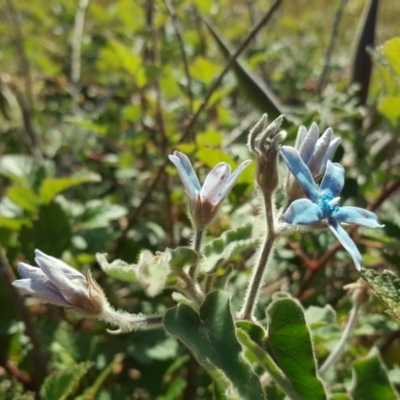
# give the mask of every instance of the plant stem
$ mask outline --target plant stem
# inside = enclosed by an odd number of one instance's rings
[[[267,226],[267,234],[263,242],[256,268],[254,270],[247,289],[245,300],[239,315],[241,319],[251,320],[261,287],[263,283],[266,269],[269,258],[272,251],[276,236],[274,215],[273,194],[264,193],[265,210]]]
[[[145,330],[158,329],[163,327],[163,321],[164,317],[160,315],[156,315],[148,316],[141,314],[131,314],[127,312],[113,309],[114,308],[110,307],[109,308],[100,319],[113,325],[117,325],[119,329],[113,330],[107,329],[107,332],[113,334],[118,334],[125,333],[138,330]]]
[[[195,236],[193,245],[193,249],[200,255],[201,250],[201,246],[204,232],[203,230],[196,228],[195,232]],[[195,279],[197,270],[198,262],[198,261],[190,267],[189,272],[189,277],[193,279]]]
[[[357,319],[358,313],[360,309],[361,305],[354,304],[354,306],[352,307],[348,321],[342,336],[336,347],[323,364],[319,369],[319,374],[322,375],[332,366],[335,364],[338,359],[342,354],[345,348],[345,346],[350,337],[353,332]]]

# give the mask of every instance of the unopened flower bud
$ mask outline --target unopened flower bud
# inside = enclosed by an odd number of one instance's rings
[[[256,180],[259,187],[263,193],[272,193],[277,187],[279,183],[279,170],[278,166],[279,144],[286,136],[286,131],[280,131],[280,126],[284,117],[283,114],[274,120],[271,124],[267,125],[267,116],[265,113],[249,134],[248,143],[249,148],[257,156],[257,165]]]
[[[332,159],[341,141],[341,138],[333,138],[333,130],[329,128],[319,137],[319,129],[317,123],[313,123],[308,131],[304,126],[300,126],[296,139],[295,148],[298,151],[301,158],[310,171],[313,178],[317,181],[323,176],[328,162]],[[289,175],[286,186],[287,194],[290,202],[300,198],[304,197],[304,193],[293,176]]]
[[[39,268],[31,266],[22,262],[18,264],[19,271],[23,279],[13,282],[13,286],[44,301],[57,305],[73,309],[89,317],[99,318],[108,306],[108,302],[101,288],[93,279],[90,273],[86,277],[78,271],[69,266],[60,260],[47,255],[39,250],[35,250],[35,260]]]
[[[344,286],[343,288],[348,291],[348,294],[351,294],[353,299],[354,304],[359,307],[365,304],[370,300],[371,294],[371,289],[368,285],[364,280],[360,278],[355,282]]]

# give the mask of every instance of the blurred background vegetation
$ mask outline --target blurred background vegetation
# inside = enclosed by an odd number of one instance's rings
[[[366,31],[376,42],[361,42],[361,59],[356,56],[363,25],[363,10],[379,1],[350,0],[281,2],[271,21],[251,40],[218,87],[209,92],[230,56],[243,42],[273,2],[253,0],[114,0],[0,1],[0,270],[0,398],[9,399],[116,399],[211,399],[210,379],[178,341],[159,331],[112,336],[105,334],[105,326],[27,297],[24,301],[11,287],[18,261],[34,263],[32,251],[36,248],[66,261],[81,271],[91,270],[114,306],[133,312],[162,312],[174,304],[168,291],[150,300],[138,284],[117,281],[104,275],[95,262],[95,252],[109,253],[109,260],[120,258],[133,263],[141,249],[159,250],[189,243],[192,228],[186,214],[185,196],[172,166],[166,165],[167,155],[177,148],[189,155],[201,176],[221,160],[234,166],[250,156],[245,144],[249,129],[265,111],[273,118],[283,112],[287,118],[283,125],[289,134],[286,143],[292,144],[298,127],[316,121],[322,131],[330,125],[343,141],[336,157],[346,167],[346,184],[341,201],[374,210],[386,225],[383,230],[352,230],[367,267],[399,271],[400,249],[399,167],[400,67],[400,42],[383,43],[399,34],[400,3],[396,0],[381,1],[375,28],[369,19]],[[328,232],[314,235],[294,237],[281,242],[260,304],[266,305],[272,292],[284,289],[301,299],[305,307],[332,305],[338,317],[326,327],[324,342],[313,332],[318,358],[324,360],[339,336],[351,304],[342,287],[358,278],[350,259]],[[351,380],[350,360],[367,353],[373,345],[379,346],[393,382],[400,387],[400,329],[375,299],[369,303],[356,331],[356,338],[329,380],[343,384]],[[259,201],[253,187],[254,164],[244,172],[209,235],[217,237],[227,229],[257,216]],[[234,258],[229,290],[239,299],[249,275],[255,249]],[[370,80],[368,63],[372,59],[372,76]]]

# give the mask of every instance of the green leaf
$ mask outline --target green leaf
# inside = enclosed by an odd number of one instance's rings
[[[23,226],[20,232],[19,240],[25,255],[33,255],[36,248],[55,257],[61,257],[62,252],[70,245],[71,239],[71,230],[68,219],[62,208],[58,203],[53,202],[48,205],[42,205],[39,209],[37,219],[33,220],[31,227]]]
[[[254,246],[258,244],[258,239],[252,238],[253,228],[253,223],[247,223],[243,225],[223,233],[220,238],[211,241],[204,246],[203,252],[205,257],[201,264],[201,271],[208,273],[213,273],[220,266],[236,255],[240,254],[244,250]]]
[[[96,253],[96,258],[102,270],[107,274],[117,279],[124,280],[124,281],[133,282],[137,281],[136,276],[135,268],[135,264],[130,264],[122,260],[118,259],[110,263],[107,260],[107,253]]]
[[[66,370],[62,371],[56,371],[47,377],[41,387],[40,394],[40,398],[43,400],[64,400],[75,391],[77,386],[81,379],[87,372],[91,366],[91,362],[84,362],[74,366],[70,367]]]
[[[385,368],[376,348],[372,348],[367,357],[354,361],[353,366],[353,378],[351,391],[353,400],[396,400],[398,397],[390,382]]]
[[[390,271],[388,270],[383,271],[381,274],[371,269],[366,269],[362,275],[363,279],[366,281],[373,291],[386,305],[389,309],[387,312],[400,323],[400,279]]]
[[[239,87],[245,95],[260,111],[268,113],[273,120],[283,113],[283,106],[270,88],[265,83],[263,84],[249,71],[237,59],[233,64],[233,69],[238,82]],[[229,49],[207,20],[205,21],[206,25],[219,48],[225,59],[229,59],[232,55]]]
[[[267,310],[268,324],[268,329],[267,350],[290,382],[294,390],[301,399],[308,400],[319,400],[326,399],[326,395],[324,387],[316,371],[316,365],[311,338],[302,307],[295,300],[288,298],[282,298],[273,301]]]
[[[400,78],[400,37],[396,37],[386,41],[382,47],[382,51],[390,65],[395,72]]]
[[[32,189],[28,187],[24,186],[10,186],[7,190],[6,194],[9,199],[22,208],[28,211],[32,212],[36,211],[37,207],[38,207],[40,202],[38,197]]]
[[[166,312],[164,321],[166,330],[181,339],[194,354],[199,362],[225,391],[229,399],[255,400],[264,398],[259,379],[250,366],[243,358],[241,347],[236,337],[234,324],[230,309],[229,295],[224,292],[213,292],[208,295],[200,309],[200,315],[187,305],[181,304]]]
[[[256,325],[249,322],[245,322],[239,321],[237,324],[238,328],[236,332],[239,340],[247,351],[246,354],[248,358],[256,360],[259,365],[265,369],[274,380],[284,391],[291,399],[298,400],[303,400],[303,397],[298,395],[281,369],[277,365],[270,355],[259,345],[256,343],[260,343],[265,339],[265,335],[262,329]]]
[[[80,177],[58,178],[49,178],[44,180],[40,188],[39,192],[42,203],[47,204],[51,202],[55,196],[65,190],[70,188],[87,182],[91,182],[98,181],[98,177],[92,173],[91,175]]]
[[[383,115],[391,122],[393,126],[397,126],[400,116],[400,97],[388,96],[384,98],[379,102],[378,109],[381,113]]]
[[[323,307],[313,306],[308,307],[305,311],[305,318],[308,325],[312,328],[317,328],[329,324],[333,324],[336,319],[336,313],[334,309],[328,304]]]
[[[198,255],[196,251],[188,247],[178,247],[170,251],[171,256],[170,265],[171,269],[181,269],[185,267],[185,266],[189,266],[195,264],[198,260]]]
[[[121,354],[116,354],[111,362],[104,368],[101,371],[95,380],[93,384],[89,387],[79,396],[74,399],[77,400],[86,400],[92,398],[94,399],[96,395],[100,390],[104,382],[113,371],[116,365],[122,363],[123,357]]]

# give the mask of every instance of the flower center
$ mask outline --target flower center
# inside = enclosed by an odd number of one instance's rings
[[[334,211],[338,210],[340,206],[339,206],[338,202],[340,198],[338,197],[334,198],[331,196],[324,196],[318,200],[318,206],[321,208],[323,215],[324,218],[329,218],[333,211]]]

